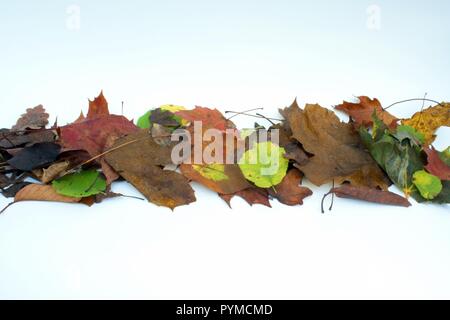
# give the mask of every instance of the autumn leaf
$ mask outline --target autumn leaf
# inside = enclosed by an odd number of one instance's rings
[[[405,198],[392,192],[361,186],[358,187],[347,184],[342,185],[342,186],[331,189],[330,193],[334,193],[337,197],[344,198],[349,198],[389,205],[408,207],[411,206],[410,202]]]
[[[430,174],[423,170],[419,170],[421,171],[416,171],[413,175],[413,182],[415,186],[416,186],[420,193],[425,199],[430,200],[434,199],[442,190],[442,184],[439,178],[431,174]]]
[[[213,128],[222,131],[224,131],[229,128],[233,128],[232,122],[228,120],[223,116],[221,112],[216,109],[211,109],[197,106],[192,110],[181,110],[174,113],[179,116],[183,119],[191,122],[198,121],[202,123],[203,130],[209,129]]]
[[[0,129],[0,148],[7,149],[17,148],[30,146],[37,143],[52,142],[56,141],[56,134],[55,130],[46,130],[48,129],[40,130],[35,130],[24,132],[17,132],[6,129]]]
[[[436,176],[442,180],[450,180],[450,166],[442,160],[445,159],[445,151],[443,152],[444,156],[433,148],[424,148],[424,151],[427,155],[427,163],[428,163],[425,167],[428,172]]]
[[[98,97],[96,97],[93,101],[89,100],[89,108],[87,116],[87,119],[93,119],[99,117],[106,116],[110,115],[108,107],[108,103],[103,94],[103,91],[101,91]]]
[[[110,115],[107,109],[107,104],[101,92],[99,97],[89,103],[90,107],[87,118],[85,118],[69,125],[60,128],[60,142],[65,151],[72,150],[84,150],[88,152],[91,157],[95,157],[107,150],[113,144],[115,140],[124,135],[136,132],[139,130],[133,123],[122,116],[114,115]],[[119,177],[110,166],[106,163],[102,157],[98,160],[107,179],[108,185]]]
[[[38,143],[31,146],[25,148],[20,151],[13,157],[6,162],[16,169],[23,171],[31,171],[34,169],[42,167],[56,160],[60,152],[61,148],[58,144],[47,142],[43,143]]]
[[[282,203],[286,205],[292,206],[299,205],[303,204],[303,199],[307,197],[312,195],[312,191],[309,188],[300,186],[301,181],[303,176],[299,170],[295,169],[290,169],[280,184],[277,185],[273,188],[269,188],[268,191],[270,195],[278,199]]]
[[[65,161],[59,162],[54,163],[47,168],[33,170],[33,174],[42,182],[44,183],[48,183],[57,178],[60,176],[63,176],[66,171],[70,168],[70,162],[66,160]]]
[[[431,144],[435,139],[435,134],[436,130],[442,126],[450,127],[450,103],[443,103],[432,107],[431,107],[415,114],[409,119],[402,120],[402,124],[410,126],[414,128],[425,136],[425,145]]]
[[[252,186],[252,187],[242,190],[232,194],[218,194],[228,205],[231,209],[231,199],[236,196],[243,198],[251,207],[256,204],[260,204],[269,207],[271,207],[269,200],[269,195],[266,189],[256,187]]]
[[[178,206],[188,204],[195,201],[194,191],[189,184],[187,179],[177,172],[162,169],[161,166],[171,164],[171,148],[157,144],[145,129],[122,138],[118,139],[112,147],[113,151],[105,155],[106,162],[110,165],[125,179],[133,185],[151,202],[157,205],[167,207],[173,209]]]
[[[362,125],[368,127],[373,125],[372,116],[375,112],[378,118],[383,122],[389,127],[395,127],[398,119],[382,108],[381,104],[377,98],[373,99],[373,100],[366,96],[358,96],[359,102],[357,103],[353,103],[344,101],[342,104],[335,106],[335,109],[342,111],[349,115],[358,125]]]
[[[188,180],[197,182],[214,191],[220,194],[233,194],[248,188],[251,186],[246,180],[237,165],[233,164],[208,164],[201,165],[181,164],[180,167],[181,172]]]
[[[100,193],[106,191],[106,182],[104,178],[95,170],[84,170],[79,172],[67,175],[53,181],[52,185],[55,190],[59,194],[70,197],[80,197],[80,198],[92,196]]]
[[[280,111],[285,118],[291,128],[293,137],[302,145],[305,151],[312,155],[306,164],[296,166],[305,174],[305,177],[317,186],[334,180],[338,183],[348,181],[357,186],[379,187],[385,190],[391,184],[372,158],[362,143],[358,134],[351,124],[341,122],[333,112],[318,105],[307,104],[304,110],[300,109],[296,101],[290,107]]]
[[[31,184],[22,189],[16,194],[15,198],[15,202],[28,201],[48,201],[59,202],[72,203],[76,203],[80,202],[81,198],[77,198],[64,196],[57,193],[51,185]]]
[[[256,186],[264,188],[269,188],[278,184],[281,182],[286,174],[288,166],[288,160],[284,158],[285,150],[277,145],[269,141],[257,143],[243,154],[238,164],[245,178],[255,184]]]
[[[12,127],[11,131],[22,131],[28,129],[40,129],[44,128],[48,124],[49,114],[45,112],[45,108],[41,105],[35,106],[37,107],[27,109],[25,114],[22,115],[18,120],[16,124]]]
[[[137,124],[138,128],[146,129],[150,128],[153,123],[164,124],[162,125],[169,126],[185,126],[190,122],[183,119],[179,116],[173,114],[178,111],[185,110],[184,106],[168,105],[164,105],[156,109],[147,111],[145,114],[138,119]],[[161,120],[165,122],[161,123]]]

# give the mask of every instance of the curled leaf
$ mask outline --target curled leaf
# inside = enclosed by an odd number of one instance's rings
[[[349,184],[345,184],[341,186],[331,189],[330,193],[334,193],[337,197],[344,198],[349,198],[389,205],[408,207],[411,206],[410,202],[405,198],[401,196],[391,192],[362,186],[353,186]]]
[[[45,108],[41,105],[35,106],[37,107],[27,109],[25,114],[22,115],[18,120],[16,124],[12,128],[13,131],[22,131],[26,129],[39,129],[44,128],[48,123],[49,114],[45,112]]]

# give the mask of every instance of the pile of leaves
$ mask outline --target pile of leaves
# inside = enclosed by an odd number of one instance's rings
[[[291,206],[303,204],[304,199],[313,194],[310,189],[301,185],[304,177],[317,186],[334,183],[329,194],[373,202],[408,207],[410,197],[419,202],[450,203],[450,148],[439,152],[432,146],[436,130],[442,126],[450,126],[450,103],[440,103],[414,114],[410,119],[399,119],[384,109],[378,100],[362,96],[357,103],[344,102],[334,108],[349,115],[349,122],[341,122],[334,112],[317,104],[308,104],[302,109],[295,100],[291,106],[279,110],[284,119],[266,128],[256,124],[254,130],[238,130],[233,123],[217,110],[201,107],[188,110],[181,106],[167,105],[147,111],[135,124],[123,116],[110,114],[107,102],[102,93],[90,103],[86,117],[82,114],[74,122],[63,126],[56,124],[49,126],[49,116],[41,105],[27,110],[12,128],[0,130],[0,189],[3,196],[15,198],[12,203],[24,201],[52,201],[92,205],[108,198],[124,196],[111,191],[111,184],[118,180],[127,180],[150,202],[170,209],[196,201],[191,182],[199,183],[216,193],[229,204],[233,197],[240,196],[251,205],[259,204],[271,207],[270,200],[275,199],[284,204]],[[199,162],[185,161],[173,163],[172,152],[177,144],[172,138],[176,129],[184,128],[190,132],[194,131],[194,123],[199,121],[202,125],[201,130],[216,129],[219,133],[234,132],[235,145],[244,146],[244,152],[236,155],[228,147],[223,150],[223,159],[232,155],[234,161]],[[270,162],[258,163],[258,156],[264,149],[269,155]],[[387,191],[392,183],[404,192],[404,196]],[[265,169],[275,164],[277,169],[273,173]],[[275,128],[278,132],[277,139],[273,139]],[[201,141],[202,146],[207,148],[207,142]],[[259,138],[262,131],[266,139]],[[250,139],[257,133],[258,139]],[[241,159],[257,161],[249,163]]]

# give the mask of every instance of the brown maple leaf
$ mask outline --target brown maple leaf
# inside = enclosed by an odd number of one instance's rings
[[[302,145],[306,152],[313,155],[306,164],[297,166],[313,184],[320,185],[334,180],[338,183],[348,181],[357,186],[379,187],[386,190],[391,182],[377,165],[363,145],[358,134],[351,124],[341,122],[333,112],[318,105],[307,104],[304,110],[300,109],[296,101],[289,107],[279,111],[283,114],[291,129],[293,136]]]
[[[276,185],[273,189],[271,188],[267,189],[270,195],[278,199],[282,203],[286,205],[292,206],[299,205],[303,204],[303,199],[307,197],[312,195],[312,191],[309,188],[300,186],[301,181],[303,176],[299,170],[295,169],[290,169],[280,184]]]
[[[397,118],[388,112],[383,109],[381,104],[377,98],[373,99],[373,100],[366,96],[358,96],[359,102],[357,103],[353,103],[344,101],[342,104],[335,106],[335,109],[342,111],[349,115],[356,123],[358,125],[362,125],[368,127],[373,125],[373,121],[372,117],[375,111],[378,118],[386,124],[390,128],[395,128],[397,124],[398,118]]]

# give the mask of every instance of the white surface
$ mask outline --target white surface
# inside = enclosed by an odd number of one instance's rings
[[[92,98],[103,88],[113,112],[120,113],[120,101],[125,100],[125,115],[136,118],[150,106],[172,103],[189,106],[198,105],[238,110],[262,106],[266,115],[276,115],[276,109],[287,105],[298,95],[300,103],[318,102],[327,107],[360,94],[378,97],[385,105],[405,98],[420,97],[427,91],[431,99],[449,100],[449,49],[450,28],[444,16],[450,5],[447,1],[377,1],[381,12],[381,29],[373,30],[366,28],[368,1],[319,1],[229,2],[220,4],[208,1],[184,2],[137,1],[128,2],[77,1],[81,11],[80,30],[66,29],[66,9],[71,3],[51,1],[15,1],[0,4],[0,86],[1,126],[10,127],[25,108],[42,103],[60,124],[73,121]],[[233,211],[213,193],[196,186],[197,203],[178,208],[175,212],[133,199],[113,199],[92,207],[51,203],[23,203],[12,206],[0,219],[0,298],[319,298],[450,298],[450,206],[418,205],[405,209],[337,199],[332,213],[320,215],[320,199],[330,186],[313,187],[314,195],[301,207],[287,207],[274,202],[272,209],[259,206],[250,207],[240,199],[233,200]],[[400,116],[409,116],[420,108],[420,102],[396,107],[391,111]],[[439,131],[438,147],[449,145],[448,129]],[[135,190],[121,182],[114,189],[127,194],[135,194]],[[236,122],[240,127],[253,125],[253,119],[238,118]],[[0,197],[0,206],[9,201]]]

